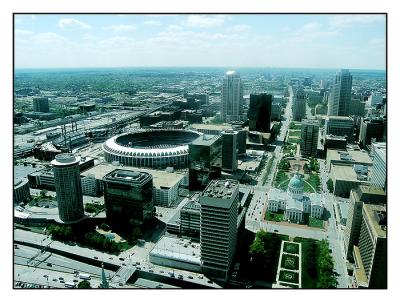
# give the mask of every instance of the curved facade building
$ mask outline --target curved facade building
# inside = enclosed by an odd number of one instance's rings
[[[30,192],[28,179],[24,178],[15,180],[13,194],[14,199],[14,203],[17,204],[21,202],[25,202],[30,196]]]
[[[82,193],[81,185],[79,164],[80,158],[68,153],[61,153],[63,154],[56,155],[54,160],[51,163],[53,167],[55,186],[60,220],[66,223],[72,223],[78,221],[84,217],[84,213]]]
[[[177,168],[186,168],[188,165],[188,145],[194,140],[199,137],[201,133],[189,130],[171,129],[154,129],[144,130],[142,129],[134,132],[118,135],[111,138],[104,143],[102,147],[105,159],[108,162],[118,161],[120,164],[137,167],[162,168],[171,166]]]

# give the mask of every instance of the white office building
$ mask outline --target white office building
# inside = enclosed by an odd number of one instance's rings
[[[352,83],[352,76],[348,69],[343,69],[336,74],[335,80],[329,96],[328,103],[328,116],[347,116],[349,113],[349,108],[351,99]]]
[[[221,109],[221,118],[223,122],[238,121],[243,119],[241,109],[241,105],[243,97],[243,89],[241,79],[239,75],[234,71],[228,71],[225,75],[223,82],[222,92]]]
[[[377,187],[384,189],[386,191],[387,174],[386,168],[387,170],[386,163],[386,144],[373,143],[373,153],[370,154],[373,158],[372,172],[371,179],[371,185]]]

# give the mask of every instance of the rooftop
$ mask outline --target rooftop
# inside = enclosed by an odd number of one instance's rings
[[[168,188],[173,186],[186,175],[182,173],[172,172],[167,172],[163,170],[144,169],[135,167],[124,166],[122,170],[138,172],[141,171],[149,173],[153,178],[153,186],[158,187],[156,188],[163,187],[168,187]],[[96,179],[102,179],[106,175],[119,167],[108,163],[102,163],[87,170],[81,173],[81,175],[86,177],[90,175],[94,175]]]
[[[386,238],[386,206],[368,204],[364,203],[363,206],[363,212],[366,215],[369,222],[370,226],[372,226],[376,236],[380,238]],[[384,221],[380,221],[379,216],[384,216]]]
[[[215,180],[211,182],[210,182],[206,188],[202,193],[202,196],[209,197],[211,197],[223,199],[229,199],[233,196],[234,191],[238,189],[238,181],[234,180]]]
[[[203,135],[194,140],[191,144],[194,145],[200,145],[209,146],[211,145],[219,139],[221,137],[218,135],[213,135],[203,134]]]
[[[190,126],[194,129],[214,130],[221,131],[225,130],[232,129],[232,126],[227,124],[193,124]]]
[[[344,151],[332,149],[328,149],[327,152],[327,161],[350,161],[354,164],[355,163],[363,163],[368,165],[372,165],[372,161],[369,155],[366,151],[350,150]]]
[[[357,175],[352,166],[340,165],[332,165],[331,172],[334,176],[336,180],[352,181],[356,182],[360,180],[357,179]]]

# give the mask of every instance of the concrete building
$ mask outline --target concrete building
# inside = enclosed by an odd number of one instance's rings
[[[242,119],[241,114],[241,104],[243,100],[243,91],[242,82],[240,76],[234,71],[228,71],[225,75],[223,82],[222,90],[221,111],[221,118],[223,122],[237,121]]]
[[[385,132],[386,125],[386,121],[382,116],[381,118],[377,118],[373,119],[365,118],[362,119],[360,127],[359,142],[361,147],[365,148],[366,146],[371,144],[371,139],[373,138],[377,140],[379,142],[383,140]]]
[[[353,246],[359,244],[360,228],[361,230],[362,213],[363,203],[380,204],[386,204],[386,194],[380,189],[375,188],[368,186],[360,185],[350,191],[350,198],[346,226],[344,234],[344,245],[346,258],[351,261],[353,261]]]
[[[222,158],[222,137],[219,135],[208,135],[204,134],[189,144],[189,190],[203,190],[208,184],[210,180],[218,178],[221,176]]]
[[[84,216],[83,200],[82,193],[80,175],[80,168],[79,166],[80,158],[68,153],[64,153],[55,156],[55,158],[51,163],[53,168],[57,202],[58,205],[59,217],[64,223],[73,223],[81,220]]]
[[[327,150],[326,162],[329,172],[331,169],[331,165],[346,165],[350,166],[357,165],[362,165],[370,167],[372,166],[372,162],[371,158],[367,152],[363,150],[359,151],[360,150],[355,150],[347,149],[346,151],[331,149]]]
[[[237,131],[238,132],[237,137],[237,152],[238,156],[242,156],[246,154],[246,150],[247,134],[247,130],[243,128],[240,126],[233,126],[233,130]]]
[[[293,100],[292,106],[293,118],[294,121],[302,121],[306,114],[306,107],[307,99],[308,97],[306,92],[301,88],[296,91],[296,94]]]
[[[374,143],[372,143],[374,152],[370,154],[373,158],[372,170],[371,177],[371,184],[372,186],[381,188],[385,190],[386,192],[387,180],[387,174],[386,151],[386,143],[385,145]]]
[[[29,182],[27,178],[21,178],[23,179],[19,179],[15,180],[14,184],[13,193],[13,200],[14,204],[19,204],[19,203],[28,201],[30,199],[31,195],[30,196]]]
[[[153,180],[151,174],[144,172],[137,172],[128,170],[116,169],[103,177],[104,187],[104,198],[107,218],[112,224],[121,226],[138,225],[142,225],[146,220],[150,220],[154,215],[155,210],[153,202]]]
[[[368,97],[368,101],[370,105],[371,106],[375,106],[379,104],[382,104],[384,98],[382,93],[376,92],[372,94]]]
[[[354,246],[355,274],[355,285],[359,288],[364,288],[387,289],[387,217],[386,208],[378,205],[364,204],[362,211],[362,218],[359,242],[358,246]]]
[[[352,76],[347,69],[343,69],[337,73],[329,96],[328,105],[328,116],[345,116],[349,115],[349,110],[351,98],[352,84]]]
[[[326,154],[329,148],[330,149],[334,149],[339,150],[346,151],[347,143],[346,137],[342,136],[331,135],[327,135],[325,136],[324,147],[324,153]]]
[[[201,211],[201,227],[200,231],[201,253],[202,269],[205,274],[226,281],[233,261],[237,243],[237,225],[238,213],[239,191],[239,183],[236,181],[213,180],[202,193],[200,197]]]
[[[33,111],[35,112],[39,112],[48,113],[49,111],[48,98],[46,97],[35,97],[37,98],[33,98]]]
[[[288,185],[288,190],[285,192],[281,190],[274,188],[271,189],[268,194],[267,207],[268,211],[274,212],[283,211],[285,220],[290,222],[299,223],[304,223],[304,214],[310,214],[311,217],[322,219],[325,207],[322,198],[321,194],[313,193],[310,194],[304,193],[304,184],[303,175],[294,172],[293,176]]]
[[[225,171],[232,172],[236,170],[238,165],[237,158],[237,138],[238,132],[236,131],[231,130],[227,130],[223,132],[222,133],[222,170]]]
[[[201,206],[199,198],[200,198],[200,194],[196,194],[192,196],[185,206],[183,206],[180,212],[181,235],[185,235],[194,238],[200,238],[200,218]]]
[[[328,134],[340,136],[346,136],[347,140],[347,142],[354,142],[354,120],[350,117],[334,116],[330,116],[326,118],[325,125],[325,134],[328,135]]]
[[[314,158],[317,154],[318,141],[319,133],[319,122],[316,120],[303,120],[301,126],[301,137],[300,148],[302,155],[309,156],[314,156]]]
[[[229,124],[192,124],[190,127],[196,131],[200,132],[204,134],[213,135],[220,135],[222,131],[232,129],[232,126]]]
[[[263,94],[250,94],[250,103],[248,112],[249,126],[249,131],[257,131],[265,133],[271,132],[271,118],[272,104],[273,96],[269,94],[261,93]]]
[[[357,173],[354,166],[346,165],[331,165],[331,178],[333,182],[334,188],[334,195],[346,198],[349,196],[351,190],[356,188],[360,185],[369,185],[368,179],[368,175],[363,174],[361,173]]]

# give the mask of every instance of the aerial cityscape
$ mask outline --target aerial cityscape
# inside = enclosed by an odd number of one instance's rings
[[[226,15],[186,14],[156,15],[14,14],[13,159],[13,289],[324,289],[387,289],[387,170],[386,155],[387,127],[386,19],[385,14],[339,15],[294,15],[288,14]]]

